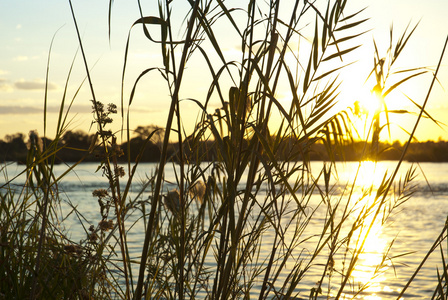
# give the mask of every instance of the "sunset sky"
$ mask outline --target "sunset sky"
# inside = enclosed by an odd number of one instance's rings
[[[59,108],[70,67],[79,47],[68,1],[55,0],[29,1],[0,1],[0,140],[6,135],[19,132],[27,134],[31,129],[43,134],[43,109],[45,77],[51,40],[54,36],[49,68],[47,136],[53,137]],[[427,66],[434,70],[437,63],[448,32],[448,0],[417,1],[413,0],[395,0],[359,1],[348,1],[347,12],[351,13],[368,6],[359,18],[370,18],[364,29],[372,29],[359,40],[363,45],[350,59],[358,62],[342,73],[343,83],[340,93],[350,102],[372,88],[371,86],[362,86],[373,64],[373,38],[381,49],[387,50],[390,26],[393,22],[395,38],[399,36],[411,21],[411,26],[422,20],[405,50],[400,65],[409,68]],[[112,102],[120,106],[121,80],[125,45],[130,27],[139,16],[137,1],[114,1],[112,16],[112,34],[109,42],[108,35],[108,1],[72,0],[91,72],[97,98],[106,103]],[[166,88],[159,88],[164,82],[154,76],[144,80],[131,107],[131,129],[141,125],[165,125],[169,103]],[[125,102],[137,76],[145,69],[153,66],[155,61],[160,65],[159,47],[151,48],[139,30],[132,30],[131,37],[129,63],[125,84]],[[426,110],[437,120],[448,125],[448,54],[445,55],[439,75],[440,84],[436,84]],[[75,98],[69,118],[71,122],[68,129],[89,131],[92,118],[90,103],[91,96],[85,83]],[[393,97],[397,97],[391,108],[413,109],[411,103],[404,100],[401,91],[419,103],[423,103],[431,78],[430,74],[403,86]],[[186,98],[201,97],[208,88],[210,82],[202,82],[200,64],[190,68],[190,76],[185,79],[182,96]],[[441,139],[448,140],[447,126],[442,129],[425,119],[417,132],[417,137],[420,141]],[[66,101],[71,101],[85,76],[85,72],[79,52],[75,60],[67,91]],[[397,125],[411,129],[411,117],[391,119],[393,130],[392,139],[405,139],[406,135]],[[187,101],[182,110],[189,117],[184,120],[187,130],[192,130],[197,114],[197,107]],[[229,59],[237,58],[239,41],[228,40],[223,54]],[[142,1],[145,15],[157,15],[156,7],[144,4],[154,1]],[[179,1],[179,8],[188,8],[188,1]],[[225,28],[219,28],[217,32],[226,33]],[[121,122],[117,116],[116,127]]]

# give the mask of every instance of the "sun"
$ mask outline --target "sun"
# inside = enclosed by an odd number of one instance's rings
[[[357,84],[349,84],[342,88],[341,96],[343,97],[345,103],[350,109],[354,117],[351,119],[353,127],[355,128],[357,137],[362,140],[364,140],[372,136],[372,126],[376,117],[379,125],[380,114],[384,104],[380,95],[373,91],[372,85],[366,84]],[[355,83],[354,79],[352,83]]]
[[[344,99],[343,103],[349,107],[353,108],[353,114],[361,118],[365,119],[369,117],[372,117],[381,110],[383,104],[380,91],[375,90],[375,83],[371,80],[365,81],[364,83],[362,79],[355,76],[352,76],[345,79],[344,83],[341,87],[341,99]]]
[[[373,116],[379,112],[381,108],[382,103],[381,102],[381,96],[374,92],[370,91],[366,88],[360,88],[356,94],[354,103],[355,109],[355,114],[368,116]]]

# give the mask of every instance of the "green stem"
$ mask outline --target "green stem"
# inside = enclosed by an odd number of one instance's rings
[[[176,107],[179,100],[179,93],[184,69],[186,64],[187,56],[192,41],[191,37],[198,8],[199,0],[196,0],[195,3],[190,20],[184,47],[180,63],[179,71],[175,85],[175,89],[173,94],[168,117],[163,145],[157,176],[154,194],[154,199],[152,199],[151,208],[147,225],[140,263],[139,276],[133,300],[141,299],[142,297],[143,281],[145,276],[145,272],[149,249],[149,244],[152,239],[153,227],[157,205],[160,200],[161,185],[163,176],[164,168],[167,156],[167,150],[171,128]]]

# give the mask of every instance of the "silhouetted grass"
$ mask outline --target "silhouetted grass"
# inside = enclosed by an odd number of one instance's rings
[[[333,190],[336,159],[344,159],[343,146],[354,142],[354,118],[351,108],[334,113],[340,81],[336,75],[348,64],[350,53],[358,48],[357,37],[364,33],[357,28],[366,22],[361,11],[345,13],[347,1],[330,1],[321,8],[308,1],[292,3],[287,20],[279,17],[280,1],[270,1],[266,7],[252,0],[242,8],[227,7],[223,1],[190,1],[191,7],[179,29],[171,19],[175,1],[159,1],[159,16],[141,16],[132,27],[142,27],[147,40],[160,45],[161,66],[148,66],[135,81],[129,99],[122,98],[121,111],[115,104],[104,104],[97,98],[76,21],[76,13],[72,10],[91,95],[96,134],[84,156],[94,152],[102,159],[97,169],[107,178],[108,188],[91,191],[98,200],[101,222],[89,225],[74,206],[71,212],[77,216],[87,236],[78,243],[65,239],[66,231],[60,225],[58,182],[82,160],[67,168],[66,173],[56,178],[52,169],[60,148],[58,141],[67,129],[65,95],[62,101],[55,140],[44,151],[36,134],[31,135],[26,167],[27,181],[20,192],[8,182],[1,188],[1,277],[1,296],[10,299],[189,299],[196,298],[219,299],[290,299],[294,297],[340,297],[345,294],[360,295],[369,285],[354,286],[351,281],[360,257],[365,251],[365,244],[375,224],[384,225],[394,210],[413,196],[413,168],[397,184],[395,178],[413,135],[413,129],[396,168],[385,175],[379,186],[364,187],[362,194],[355,193],[357,179],[342,192]],[[133,148],[129,126],[130,112],[123,109],[131,106],[140,78],[156,72],[164,78],[171,101],[163,136],[157,143],[160,147],[160,160],[155,173],[150,175],[137,197],[130,196],[135,173],[150,141],[156,138],[161,129],[150,131],[138,149]],[[376,50],[372,72],[376,80],[374,90],[383,100],[382,110],[374,115],[360,161],[367,158],[376,161],[379,151],[379,133],[390,124],[386,102],[388,94],[401,84],[423,74],[422,69],[394,70],[394,65],[415,28],[405,31],[395,44],[391,42],[387,57],[382,58]],[[185,133],[180,95],[192,56],[202,57],[204,72],[210,72],[209,89],[205,99],[189,99],[201,111],[194,132]],[[219,19],[240,37],[241,61],[226,61],[214,26]],[[310,165],[310,152],[317,143],[323,143],[329,160],[314,177]],[[141,255],[135,257],[129,250],[128,237],[138,222],[145,228]],[[289,47],[294,41],[308,42],[302,35],[302,23],[311,20],[308,57],[301,57]],[[293,99],[288,107],[277,99],[280,81],[287,82]],[[175,189],[168,189],[164,172],[167,164],[178,164],[175,175]],[[320,280],[304,294],[299,288],[312,271],[320,273]],[[117,112],[121,112],[123,133],[109,131],[109,126]],[[388,249],[372,275],[377,276],[390,259]],[[246,14],[245,25],[237,25],[234,15],[240,9]],[[213,142],[213,160],[205,159],[207,142]],[[123,79],[124,83],[130,44],[128,40],[124,56]],[[389,77],[393,72],[406,74],[399,81],[391,83]],[[118,134],[128,140],[126,151],[117,143]],[[445,288],[446,267],[439,274],[441,288]],[[281,123],[276,127],[272,119],[273,111],[281,116]],[[158,39],[151,36],[149,27],[161,29]],[[170,140],[177,141],[176,152],[169,152]],[[297,71],[286,58],[286,54],[294,56]],[[318,231],[310,232],[311,223],[321,222]],[[220,102],[220,109],[212,109],[212,98]],[[184,32],[182,39],[176,40],[173,32]],[[125,152],[127,166],[118,164]],[[427,99],[422,106],[416,105],[423,115]],[[324,211],[324,218],[318,217],[318,211]]]

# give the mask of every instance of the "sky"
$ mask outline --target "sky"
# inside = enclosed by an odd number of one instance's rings
[[[68,1],[54,0],[43,0],[39,1],[23,0],[12,1],[0,0],[0,97],[0,138],[19,132],[26,134],[32,129],[53,138],[62,99],[68,103],[73,100],[73,105],[67,117],[69,130],[81,130],[92,133],[91,95],[87,84],[82,84],[86,74],[78,49],[78,42]],[[363,26],[371,30],[360,38],[361,46],[351,58],[356,62],[342,74],[341,96],[349,103],[367,96],[372,86],[365,82],[373,62],[373,39],[377,43],[380,53],[384,54],[388,44],[390,29],[393,24],[395,38],[401,34],[409,23],[413,26],[421,21],[397,65],[404,68],[427,66],[434,70],[440,56],[448,31],[448,0],[415,1],[411,0],[348,1],[347,11],[352,13],[367,6],[359,17],[371,19]],[[73,0],[72,1],[91,73],[97,99],[106,103],[114,103],[120,106],[121,80],[126,42],[132,24],[139,16],[137,1],[114,1],[110,40],[108,36],[108,1]],[[154,125],[165,126],[169,103],[168,92],[159,76],[152,74],[141,80],[130,109],[132,130],[140,125]],[[155,47],[144,38],[140,30],[131,30],[130,48],[124,86],[125,109],[135,79],[144,70],[160,63],[159,46]],[[448,54],[446,54],[439,72],[439,82],[434,86],[426,111],[439,121],[448,124]],[[430,74],[404,84],[393,96],[389,109],[403,109],[414,110],[412,104],[404,97],[403,92],[422,105],[432,78]],[[181,97],[201,99],[208,89],[210,82],[204,78],[199,60],[187,72]],[[448,139],[447,126],[441,128],[429,120],[424,119],[416,133],[419,141]],[[392,127],[391,139],[405,140],[407,135],[400,127],[411,130],[415,117],[407,116],[391,117]],[[226,58],[238,57],[239,43],[227,37],[226,27],[220,28],[219,22],[216,29],[225,45],[223,51]],[[190,101],[184,101],[182,106],[186,131],[192,130],[198,114],[197,107]],[[144,15],[157,15],[156,1],[142,1]],[[48,65],[49,83],[47,89],[47,121],[45,129],[43,112],[47,67]],[[188,8],[188,1],[176,0],[176,11],[183,12]],[[116,117],[114,128],[120,128],[120,118]],[[67,85],[67,79],[73,61],[73,65]]]

